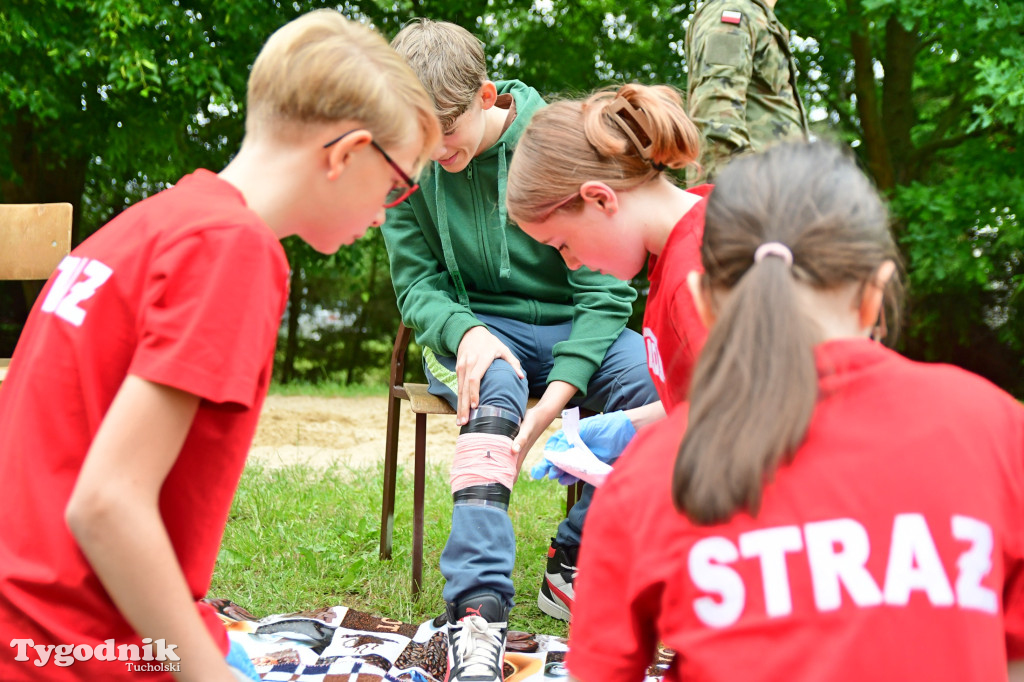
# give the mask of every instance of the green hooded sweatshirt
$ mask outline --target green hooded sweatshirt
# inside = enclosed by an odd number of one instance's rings
[[[533,113],[546,104],[538,92],[518,81],[496,82],[499,95],[510,92],[515,100],[516,118],[495,144],[474,158],[462,172],[448,173],[435,161],[424,170],[419,180],[422,189],[401,205],[389,210],[382,229],[391,263],[391,275],[403,321],[416,332],[417,342],[442,355],[455,356],[463,335],[472,327],[482,325],[475,313],[500,316],[535,325],[548,325],[573,321],[570,337],[554,346],[554,365],[546,381],[560,380],[571,384],[585,394],[590,378],[600,366],[607,351],[624,329],[637,293],[627,282],[586,269],[570,271],[556,249],[535,241],[508,220],[505,204],[508,166],[516,144]]]

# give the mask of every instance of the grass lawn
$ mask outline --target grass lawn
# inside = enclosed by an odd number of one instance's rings
[[[301,466],[275,470],[247,467],[234,501],[208,596],[230,599],[259,617],[327,606],[342,605],[417,624],[442,612],[442,584],[438,561],[448,533],[452,505],[446,472],[436,467],[427,471],[426,492],[423,589],[418,600],[411,599],[412,489],[411,472],[399,471],[392,561],[379,560],[379,534],[383,465],[374,469],[351,470],[339,467],[322,472]],[[513,577],[518,599],[510,619],[510,629],[565,636],[568,625],[542,613],[535,604],[542,578],[548,543],[565,511],[564,488],[548,481],[534,482],[523,476],[514,488],[510,512],[517,537],[517,562]]]

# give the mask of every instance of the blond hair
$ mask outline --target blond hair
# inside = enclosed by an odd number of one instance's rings
[[[701,134],[684,112],[679,91],[667,85],[648,86],[637,84],[601,89],[584,100],[562,100],[536,112],[517,145],[509,170],[507,201],[509,217],[518,222],[543,222],[555,209],[564,206],[578,210],[581,205],[578,194],[579,186],[586,181],[601,181],[616,191],[626,191],[637,187],[660,174],[664,168],[678,169],[695,163],[700,155]]]
[[[440,131],[429,96],[404,60],[392,50],[382,36],[369,27],[347,19],[336,10],[322,9],[305,14],[283,26],[270,36],[254,63],[248,82],[246,134],[274,135],[284,139],[294,139],[305,134],[309,126],[351,119],[366,127],[381,146],[393,146],[407,143],[418,129],[424,136],[423,150],[417,164],[417,170],[428,162],[430,151],[439,143]]]
[[[432,98],[443,131],[451,130],[455,120],[467,110],[487,78],[486,61],[482,42],[466,29],[450,22],[437,22],[424,18],[410,20],[391,41],[392,48],[405,58]]]

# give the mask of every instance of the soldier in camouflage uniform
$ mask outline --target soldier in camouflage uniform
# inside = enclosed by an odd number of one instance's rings
[[[691,18],[686,37],[686,49],[688,64],[688,114],[705,135],[707,142],[702,162],[705,178],[710,179],[731,157],[751,151],[761,151],[774,142],[789,139],[806,139],[808,134],[807,119],[796,89],[797,69],[789,47],[789,32],[778,20],[773,11],[775,0],[709,0],[699,6]]]

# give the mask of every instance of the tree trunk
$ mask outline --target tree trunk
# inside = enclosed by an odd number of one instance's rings
[[[879,108],[867,20],[862,13],[860,0],[847,0],[847,13],[854,28],[850,35],[851,52],[854,60],[854,86],[857,110],[861,121],[864,149],[868,167],[879,189],[886,193],[894,187],[894,174],[882,118]]]
[[[911,132],[916,122],[916,113],[913,102],[913,77],[919,38],[914,30],[908,31],[900,22],[898,16],[893,15],[886,21],[884,67],[885,75],[883,85],[882,122],[888,148],[894,152],[894,182],[899,185],[907,185],[912,179],[913,146]]]
[[[358,352],[361,346],[360,341],[362,335],[360,331],[366,323],[367,315],[375,290],[381,248],[379,241],[375,241],[371,254],[371,263],[366,291],[370,300],[363,302],[355,324],[356,333],[350,336],[349,341],[350,345],[347,361],[345,385],[351,385],[354,375],[354,370],[358,357]]]
[[[281,383],[289,383],[294,379],[295,371],[294,365],[297,354],[298,334],[298,322],[303,300],[301,268],[296,265],[292,270],[290,280],[287,331],[285,346],[285,356],[282,369]]]

